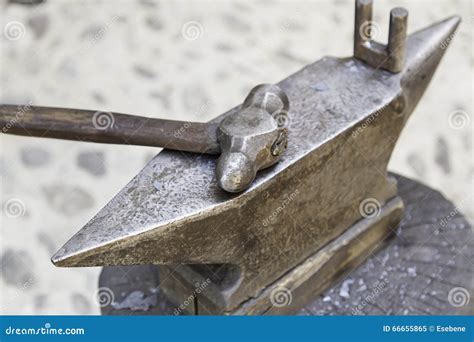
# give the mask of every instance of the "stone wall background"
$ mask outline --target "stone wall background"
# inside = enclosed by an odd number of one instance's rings
[[[352,53],[353,1],[154,1],[110,1],[50,1],[34,7],[1,2],[0,103],[45,105],[93,109],[184,120],[206,121],[239,103],[255,84],[275,82],[325,55],[347,56]],[[0,241],[0,314],[96,314],[100,312],[94,298],[100,268],[63,269],[54,267],[48,259],[79,229],[159,151],[155,148],[104,145],[0,135],[1,214]],[[473,163],[472,148],[472,75],[474,59],[472,52],[472,10],[470,1],[375,1],[374,19],[379,25],[381,42],[387,39],[389,8],[402,5],[410,11],[409,33],[455,13],[464,17],[460,29],[423,99],[404,130],[390,163],[391,170],[421,181],[441,191],[473,222],[474,212],[472,198]]]

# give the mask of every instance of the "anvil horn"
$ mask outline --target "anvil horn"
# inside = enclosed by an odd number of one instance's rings
[[[388,190],[385,179],[365,165],[378,162],[380,171],[386,169],[391,151],[404,123],[422,96],[460,21],[459,17],[452,17],[408,36],[404,68],[398,73],[376,69],[355,58],[339,59],[327,57],[301,70],[278,84],[288,95],[291,105],[288,151],[280,163],[258,175],[255,181],[247,191],[237,195],[228,194],[219,189],[214,174],[216,157],[163,150],[92,219],[51,258],[55,266],[97,266],[121,264],[241,264],[244,271],[251,272],[253,266],[264,278],[273,271],[254,264],[252,260],[264,260],[271,254],[282,254],[278,262],[298,261],[288,257],[297,245],[303,258],[319,248],[311,241],[313,237],[328,241],[342,232],[342,227],[361,219],[356,209],[360,200],[369,196],[379,198],[380,202],[388,202],[394,195],[393,190]],[[399,126],[386,143],[389,147],[371,155],[372,146],[366,142],[386,139],[387,133],[379,131],[393,127],[392,121],[374,128],[370,124],[349,144],[344,144],[352,137],[348,133],[359,127],[371,115],[399,98],[401,94],[405,97],[401,107],[388,107],[377,120],[386,120],[394,110],[402,114],[402,123],[394,121]],[[360,193],[338,190],[353,181],[357,181]],[[271,252],[267,243],[270,235],[274,244],[282,242],[280,250]],[[301,225],[318,228],[306,237]],[[361,157],[367,151],[366,158],[347,160],[360,151]],[[280,234],[281,224],[287,224],[288,232]],[[284,218],[295,212],[306,217]],[[377,185],[380,193],[369,192]],[[215,121],[239,109],[234,108]],[[316,103],[313,107],[307,109],[307,103]],[[286,211],[283,215],[280,206]]]
[[[412,111],[423,95],[435,72],[439,63],[456,33],[457,28],[461,21],[460,16],[452,16],[438,23],[434,24],[411,35],[407,40],[406,59],[405,66],[402,73],[401,84],[408,103]]]

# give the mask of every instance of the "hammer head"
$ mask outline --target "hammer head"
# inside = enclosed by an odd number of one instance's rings
[[[220,124],[218,130],[218,138],[222,151],[216,169],[217,179],[220,187],[229,192],[240,192],[246,189],[254,179],[258,170],[266,168],[276,163],[281,157],[287,146],[287,131],[284,125],[288,116],[289,102],[287,96],[277,85],[262,84],[253,88],[245,100],[240,111],[224,119]]]

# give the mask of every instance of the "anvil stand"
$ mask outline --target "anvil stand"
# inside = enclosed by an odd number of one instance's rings
[[[334,254],[311,282],[313,296],[321,295],[315,300],[304,302],[303,309],[296,309],[295,303],[306,299],[306,295],[297,299],[293,293],[290,304],[287,299],[274,306],[264,314],[280,313],[283,307],[294,314],[326,315],[407,314],[428,315],[474,314],[474,307],[472,300],[459,307],[448,298],[450,291],[460,287],[472,292],[473,284],[470,268],[474,259],[474,249],[472,229],[457,207],[438,192],[420,183],[401,176],[394,175],[398,182],[399,195],[405,204],[405,214],[398,228],[394,231],[381,227],[369,234],[388,233],[385,240],[359,239],[356,225],[331,243]],[[99,281],[99,289],[110,289],[113,293],[113,300],[106,303],[101,309],[103,315],[147,315],[206,314],[203,303],[196,304],[200,299],[199,294],[180,303],[171,303],[163,290],[161,277],[176,277],[161,265],[103,267]],[[356,255],[349,256],[348,250],[360,252]],[[197,307],[201,307],[201,312],[192,312]],[[367,260],[360,264],[368,254]]]

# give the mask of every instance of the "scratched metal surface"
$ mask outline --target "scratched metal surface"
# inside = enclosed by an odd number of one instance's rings
[[[329,58],[324,59],[307,67],[279,84],[289,97],[291,105],[289,116],[289,146],[282,159],[276,166],[258,174],[256,179],[250,188],[241,195],[231,196],[218,188],[214,174],[216,158],[211,156],[187,154],[171,151],[163,151],[152,160],[123,190],[59,251],[57,255],[80,253],[87,254],[88,249],[118,241],[155,229],[171,229],[166,226],[194,214],[201,216],[212,215],[211,209],[217,212],[233,207],[237,208],[257,194],[255,189],[307,154],[362,120],[390,101],[398,90],[400,77],[394,77],[387,72],[379,71],[374,73],[373,69],[353,59],[342,60]],[[380,142],[385,146],[393,142]],[[346,78],[351,77],[350,83]]]

